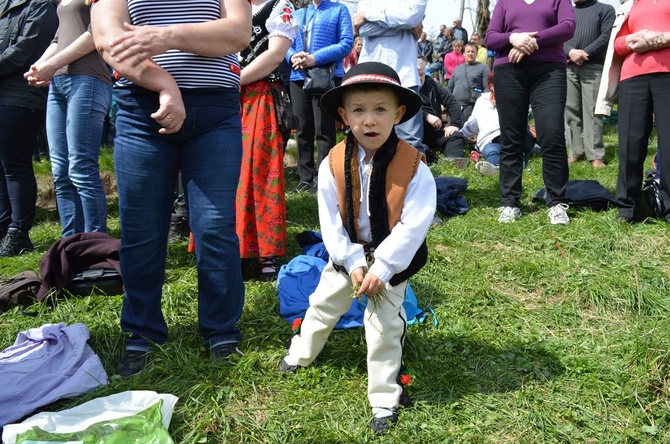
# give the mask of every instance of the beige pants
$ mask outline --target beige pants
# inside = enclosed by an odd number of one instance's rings
[[[364,323],[367,348],[368,383],[368,396],[371,407],[398,408],[402,388],[397,382],[402,360],[402,350],[407,324],[405,311],[402,305],[407,287],[407,280],[395,286],[386,285],[386,294],[395,307],[381,297],[377,298],[377,303],[369,302],[364,314]],[[300,328],[300,333],[292,338],[289,354],[301,366],[306,367],[314,361],[323,348],[326,340],[341,316],[349,309],[353,301],[353,285],[350,277],[343,272],[337,272],[330,260],[322,272],[319,284],[309,299],[310,305]]]

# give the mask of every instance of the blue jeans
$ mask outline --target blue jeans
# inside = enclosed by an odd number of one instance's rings
[[[40,132],[44,121],[45,111],[36,109],[0,105],[0,237],[4,237],[9,227],[14,227],[26,232],[30,230],[34,223],[37,188],[32,161],[33,152],[37,149],[37,141],[36,134]]]
[[[122,330],[132,335],[125,344],[127,350],[148,350],[150,341],[161,343],[168,340],[168,327],[161,311],[161,299],[166,265],[167,241],[174,196],[175,181],[180,170],[187,200],[190,226],[195,240],[198,277],[198,308],[199,328],[209,348],[224,343],[240,342],[241,334],[236,325],[243,311],[244,295],[238,239],[235,230],[235,200],[241,162],[242,150],[239,91],[229,89],[182,90],[187,117],[181,130],[177,134],[163,135],[157,133],[161,126],[149,116],[159,107],[157,94],[138,87],[115,89],[118,112],[116,121],[115,160],[121,228],[121,250],[120,263],[125,289],[121,320]]]
[[[501,145],[498,141],[494,141],[487,144],[481,149],[481,154],[484,159],[488,162],[494,165],[498,166],[500,162],[500,157]],[[522,148],[523,150],[523,164],[525,169],[527,157],[529,156],[531,151],[534,146],[534,142],[532,136],[528,130],[526,136],[525,142]]]
[[[564,64],[523,60],[519,63],[508,63],[496,67],[494,81],[501,133],[500,170],[499,188],[501,195],[501,206],[519,207],[522,193],[522,176],[524,152],[523,148],[527,135],[529,104],[535,116],[538,143],[542,151],[543,180],[547,191],[547,205],[551,207],[564,201],[569,172],[568,168],[564,124],[567,82],[566,68]]]
[[[404,140],[419,150],[423,152],[425,151],[422,141],[423,135],[423,127],[424,123],[422,111],[420,109],[413,117],[401,124],[395,126],[397,137]],[[408,88],[419,94],[420,86],[416,86]]]
[[[107,203],[99,171],[99,157],[104,121],[111,103],[111,86],[93,77],[85,75],[60,75],[52,78],[47,105],[47,133],[56,199],[64,237],[81,232],[106,232]]]

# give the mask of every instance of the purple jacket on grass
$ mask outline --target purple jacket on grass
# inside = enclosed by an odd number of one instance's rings
[[[88,344],[89,334],[87,327],[81,323],[67,326],[63,323],[45,325],[19,333],[14,345],[0,352],[0,379],[2,386],[0,393],[0,427],[18,421],[42,407],[62,398],[72,398],[108,383],[107,375],[99,358]]]

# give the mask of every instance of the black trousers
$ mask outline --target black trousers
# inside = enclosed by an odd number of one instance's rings
[[[34,220],[37,195],[37,188],[32,161],[33,152],[37,147],[37,136],[45,122],[45,111],[19,107],[7,106],[0,106],[0,235],[4,235],[9,227],[14,227],[26,232],[32,228]]]
[[[670,73],[654,73],[634,77],[623,81],[619,84],[618,103],[619,169],[615,197],[620,217],[634,221],[637,217],[637,206],[640,198],[644,164],[647,154],[647,147],[655,116],[658,141],[658,166],[660,173],[661,196],[666,210],[664,217],[670,223],[670,101]]]
[[[317,174],[319,165],[328,154],[330,149],[335,145],[336,137],[335,119],[321,110],[319,103],[320,96],[307,95],[302,91],[303,81],[291,81],[290,86],[290,95],[294,113],[299,118],[299,125],[297,131],[298,158],[297,163],[298,171],[301,181],[312,182]],[[314,152],[314,143],[316,137],[317,159],[315,165]],[[335,85],[341,84],[341,78],[335,78]]]
[[[502,206],[519,207],[522,191],[523,151],[526,139],[529,105],[532,106],[537,134],[537,141],[541,148],[543,160],[543,179],[547,192],[547,203],[550,207],[563,202],[569,175],[567,160],[564,126],[564,117],[567,84],[566,65],[561,63],[536,62],[524,60],[515,64],[509,63],[496,67],[494,82],[501,133],[500,174],[499,186]]]

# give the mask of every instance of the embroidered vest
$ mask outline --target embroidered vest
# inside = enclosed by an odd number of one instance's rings
[[[269,49],[269,33],[265,26],[265,24],[270,16],[274,8],[281,0],[275,0],[267,3],[252,17],[252,33],[249,46],[240,52],[240,65],[242,69],[249,64],[258,56]],[[265,78],[269,83],[277,82],[281,82],[281,76],[277,68]]]
[[[372,236],[372,245],[376,247],[390,234],[390,229],[400,222],[402,210],[408,185],[416,173],[420,162],[425,160],[425,155],[414,148],[403,140],[398,140],[393,156],[387,166],[384,182],[375,179],[375,163],[373,158],[373,170],[370,180],[370,193],[369,200],[370,221]],[[349,201],[352,205],[348,205],[345,165],[347,141],[342,141],[331,150],[328,157],[329,165],[337,186],[338,194],[338,202],[343,223],[352,241],[357,242],[359,236],[356,220],[360,210],[361,191],[358,158],[356,154],[351,155],[350,175],[352,196]],[[407,269],[393,276],[390,281],[390,285],[397,285],[417,273],[425,264],[427,260],[427,245],[424,239]],[[348,215],[350,206],[354,215]],[[386,214],[386,220],[379,215]]]

